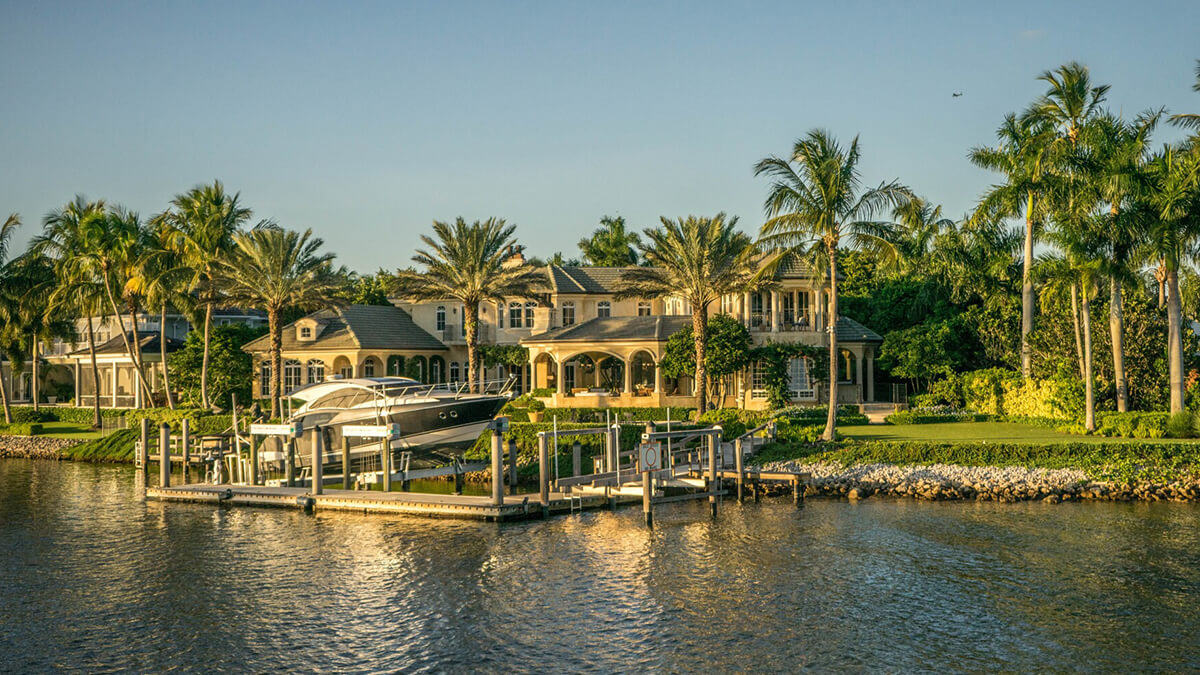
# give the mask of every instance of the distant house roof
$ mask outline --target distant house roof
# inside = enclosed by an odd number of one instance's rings
[[[551,264],[547,269],[552,291],[561,294],[611,294],[616,292],[616,286],[623,272],[629,268],[621,267],[605,267],[575,266],[565,267]]]
[[[127,355],[125,341],[119,333],[101,344],[96,345],[95,349],[97,356],[120,355]],[[156,331],[151,333],[142,331],[139,335],[142,354],[161,354],[160,333]],[[167,337],[166,342],[166,352],[171,353],[182,347],[183,341]],[[90,349],[85,347],[65,354],[69,357],[85,357],[90,356]],[[133,342],[133,331],[128,331],[126,335],[131,345]]]
[[[785,259],[781,261],[775,273],[774,278],[779,279],[811,279],[819,277],[827,278],[827,272],[820,273],[813,269],[814,268],[795,254],[788,254]],[[838,279],[844,279],[844,276],[839,270],[838,275]],[[765,261],[770,258],[764,258]]]
[[[520,343],[571,342],[651,341],[665,342],[670,336],[692,321],[690,316],[628,316],[624,317],[598,317],[567,327],[557,329],[522,339]]]
[[[838,319],[837,328],[837,336],[839,342],[882,342],[883,338],[875,332],[852,319],[843,316]]]
[[[448,350],[444,344],[414,323],[408,313],[398,307],[374,305],[349,305],[344,307],[325,309],[306,316],[324,325],[324,329],[312,341],[301,341],[297,339],[294,323],[286,325],[281,332],[282,349],[286,351],[312,349],[379,349],[402,350]],[[263,352],[269,349],[269,336],[263,336],[243,346],[243,350],[249,352]]]

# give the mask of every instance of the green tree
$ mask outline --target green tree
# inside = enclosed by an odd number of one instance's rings
[[[388,306],[393,306],[388,297],[388,289],[390,274],[381,268],[377,273],[360,275],[353,273],[347,274],[342,287],[338,289],[337,298],[348,304]]]
[[[976,358],[982,350],[970,325],[960,315],[945,319],[929,321],[906,329],[887,332],[880,350],[879,366],[897,376],[911,380],[919,388],[927,388],[933,380],[983,366]]]
[[[207,383],[210,404],[232,408],[232,395],[236,395],[239,402],[252,400],[253,365],[251,356],[242,350],[242,346],[263,335],[267,331],[262,328],[254,328],[241,324],[229,324],[214,327],[209,335],[208,348],[209,358],[222,366],[209,372]],[[201,384],[204,380],[203,371],[205,341],[201,331],[193,330],[188,333],[183,346],[168,357],[168,365],[172,378],[179,390],[182,402],[190,406],[200,406],[202,402]]]
[[[14,273],[9,258],[9,250],[12,234],[21,224],[19,215],[13,212],[0,227],[0,355],[7,351],[5,346],[15,341],[15,337],[12,333],[16,323],[16,316],[19,309],[19,298],[12,291],[15,285],[13,278]],[[9,398],[4,379],[0,373],[0,406],[3,410],[4,422],[11,425],[12,419]],[[10,366],[15,370],[10,359]]]
[[[398,270],[392,279],[396,294],[413,302],[432,301],[450,298],[463,303],[468,359],[468,378],[471,391],[477,391],[478,383],[479,308],[482,302],[496,302],[506,298],[532,298],[545,279],[543,271],[526,263],[513,263],[509,254],[510,247],[515,244],[515,225],[507,225],[503,219],[493,218],[468,225],[461,217],[452,224],[434,221],[434,238],[423,234],[421,238],[428,249],[419,249],[412,259],[424,270]]]
[[[215,181],[210,185],[201,185],[175,197],[167,211],[155,217],[173,228],[172,245],[185,267],[191,270],[186,288],[195,295],[204,311],[203,328],[205,350],[202,362],[200,384],[200,404],[207,409],[212,401],[208,391],[209,351],[213,311],[222,298],[224,280],[220,273],[234,248],[234,236],[250,218],[253,212],[239,204],[240,194],[227,195],[220,181]]]
[[[722,405],[727,393],[723,387],[725,379],[745,369],[748,365],[752,341],[749,331],[743,323],[725,314],[717,314],[708,319],[706,326],[705,370],[711,385],[716,382],[720,390],[717,394],[718,408]],[[696,355],[694,329],[689,324],[669,337],[665,349],[664,355],[659,365],[665,377],[677,377],[696,373]]]
[[[601,218],[601,227],[595,230],[589,238],[581,239],[578,245],[585,261],[588,265],[615,267],[633,266],[638,264],[638,249],[640,238],[636,232],[627,232],[625,218],[605,216]]]
[[[759,162],[754,173],[771,177],[773,183],[765,204],[767,220],[761,228],[759,244],[787,255],[801,255],[816,266],[828,270],[830,285],[829,318],[830,402],[824,438],[832,441],[835,435],[838,382],[837,376],[838,258],[840,248],[863,250],[886,260],[895,260],[896,251],[892,242],[896,225],[873,219],[875,215],[892,211],[912,198],[911,192],[897,182],[881,183],[877,188],[863,189],[859,166],[860,154],[857,136],[845,150],[825,130],[814,130],[795,143],[790,160],[771,156]],[[760,270],[760,275],[771,271],[769,265]]]
[[[228,297],[231,301],[263,310],[267,314],[271,371],[271,418],[279,417],[282,388],[281,337],[281,313],[288,308],[315,309],[335,301],[335,294],[340,287],[341,275],[331,266],[335,254],[319,252],[324,242],[319,238],[312,238],[311,229],[301,233],[282,229],[269,222],[262,222],[251,231],[235,234],[235,250],[223,269]]]
[[[658,298],[672,296],[681,298],[691,309],[694,344],[696,402],[699,413],[703,414],[707,408],[707,330],[709,305],[724,295],[749,289],[753,275],[753,246],[748,236],[736,230],[737,217],[727,220],[723,212],[711,218],[690,216],[673,221],[664,217],[660,228],[644,230],[645,241],[639,245],[644,259],[648,266],[626,269],[617,284],[617,298]]]

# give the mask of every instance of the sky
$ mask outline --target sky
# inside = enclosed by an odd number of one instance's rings
[[[1109,107],[1127,115],[1161,105],[1177,112],[1200,112],[1200,95],[1191,90],[1200,53],[1200,2],[754,2],[379,2],[0,2],[0,216],[16,211],[24,218],[17,247],[38,233],[43,216],[78,193],[124,205],[149,217],[194,185],[219,179],[261,218],[321,236],[343,264],[361,272],[405,266],[434,220],[506,218],[531,255],[578,254],[577,243],[607,215],[622,215],[635,230],[658,225],[659,218],[728,213],[751,235],[762,223],[767,180],[753,176],[754,163],[769,155],[787,155],[795,141],[813,128],[826,128],[846,143],[859,135],[865,183],[896,179],[960,217],[995,178],[966,160],[970,147],[992,143],[1004,113],[1021,110],[1046,89],[1036,76],[1073,59],[1090,66],[1095,81],[1112,85]],[[1174,141],[1180,134],[1165,129],[1157,139]]]

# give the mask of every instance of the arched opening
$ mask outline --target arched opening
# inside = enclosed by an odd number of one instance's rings
[[[386,372],[388,376],[399,377],[404,376],[405,368],[405,357],[400,355],[390,355],[387,360],[387,367]]]
[[[428,365],[426,357],[418,355],[409,359],[405,375],[420,382],[428,382],[427,378],[428,372]]]
[[[653,357],[648,351],[638,351],[630,359],[633,390],[634,395],[647,396],[653,393],[655,388],[655,371],[656,367]]]
[[[456,360],[449,363],[449,382],[452,384],[457,384],[461,382],[460,367],[459,363]]]
[[[379,376],[383,374],[383,366],[379,359],[374,356],[368,356],[362,363],[360,367],[361,376],[369,378]]]
[[[852,384],[856,383],[856,357],[850,350],[842,349],[839,354],[838,367],[838,377],[839,383],[843,383]]]
[[[305,366],[306,376],[305,380],[307,384],[312,384],[324,381],[325,377],[325,365],[323,361],[319,359],[310,359]]]
[[[354,367],[348,358],[344,356],[339,356],[334,360],[333,367],[333,371],[342,378],[350,378],[354,376]]]
[[[531,389],[543,389],[548,388],[553,390],[557,390],[558,371],[557,367],[557,363],[548,353],[542,353],[534,357],[531,363],[533,373]]]
[[[300,361],[293,359],[287,359],[283,365],[283,393],[286,395],[302,386],[302,379],[303,369]]]
[[[445,381],[445,362],[442,356],[434,355],[429,360],[429,378],[428,382],[432,384],[439,384]]]

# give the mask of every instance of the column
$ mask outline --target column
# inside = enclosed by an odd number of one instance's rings
[[[111,390],[110,395],[112,408],[117,408],[117,402],[118,377],[116,363],[112,364]]]
[[[538,387],[536,360],[537,356],[531,353],[529,364],[529,381],[527,384],[525,393],[529,393],[534,389]]]
[[[624,388],[623,390],[626,395],[632,394],[632,368],[633,360],[631,358],[623,361],[624,369]]]
[[[556,391],[560,395],[565,393],[564,387],[565,381],[565,361],[559,357],[556,361],[557,369]]]
[[[856,391],[860,403],[862,399],[863,385],[863,354],[861,349],[855,360]]]
[[[654,391],[656,395],[661,395],[662,391],[662,375],[661,368],[659,363],[654,363]]]
[[[771,291],[770,299],[771,303],[771,309],[772,321],[771,328],[772,332],[779,332],[781,324],[781,297],[779,291]]]
[[[135,383],[134,388],[134,408],[142,408],[143,403],[142,398],[142,388],[139,383],[136,372],[131,372]]]
[[[744,293],[742,298],[743,314],[742,318],[744,323],[747,328],[751,328],[751,317],[752,305],[750,299],[750,292]]]
[[[866,348],[865,352],[866,364],[866,400],[872,403],[875,399],[874,385],[873,348]]]
[[[74,375],[74,388],[76,401],[75,405],[81,407],[84,405],[82,401],[80,385],[80,363],[77,359],[74,363],[73,373]]]
[[[825,326],[824,315],[824,293],[822,289],[816,288],[813,294],[813,305],[810,309],[813,319],[813,330],[818,331],[823,331]]]

